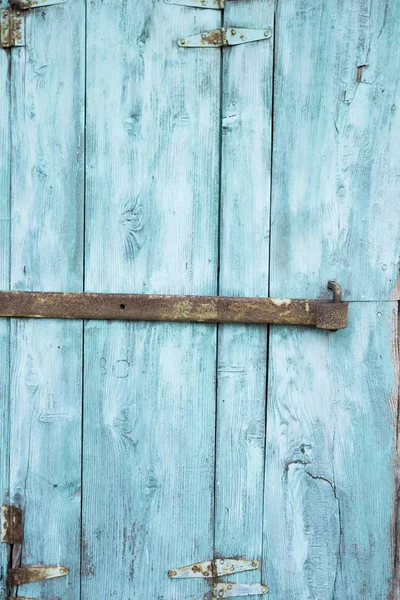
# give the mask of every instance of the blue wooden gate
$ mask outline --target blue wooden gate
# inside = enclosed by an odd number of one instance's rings
[[[1,597],[77,600],[195,600],[213,592],[209,582],[266,583],[272,600],[398,600],[397,486],[398,376],[397,334],[399,253],[400,137],[400,5],[398,0],[278,0],[225,0],[224,11],[214,1],[76,0],[55,4],[39,0],[20,15],[26,45],[0,49],[0,290],[163,293],[314,298],[324,296],[327,279],[337,279],[350,303],[349,327],[334,334],[300,327],[0,319],[0,487],[4,505],[18,505],[24,512],[23,546],[1,543]],[[260,567],[224,578],[170,578],[168,572],[195,562],[245,557]],[[268,33],[262,41],[235,46],[190,48],[177,41],[222,27],[262,29]],[[7,589],[7,570],[23,565],[68,566],[67,576]],[[15,2],[0,0],[0,9],[16,11]]]

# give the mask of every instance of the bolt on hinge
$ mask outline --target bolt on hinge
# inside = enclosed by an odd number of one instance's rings
[[[25,12],[31,9],[65,3],[69,0],[10,0],[10,8],[0,10],[0,47],[4,48],[19,47],[25,46]]]
[[[237,559],[229,558],[222,559],[220,559],[205,561],[174,569],[168,572],[169,577],[174,579],[183,578],[209,578],[222,576],[240,572],[259,569],[261,561],[257,560]]]
[[[178,46],[186,48],[212,48],[237,45],[269,39],[272,35],[271,28],[259,29],[228,27],[229,28],[222,27],[217,29],[211,30],[198,34],[180,38],[178,41]]]
[[[214,9],[219,10],[224,10],[225,0],[164,0],[166,4],[171,4],[196,8]]]

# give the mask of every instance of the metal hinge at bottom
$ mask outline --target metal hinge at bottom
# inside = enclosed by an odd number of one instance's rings
[[[266,585],[258,583],[247,584],[245,583],[223,582],[218,583],[214,583],[212,587],[213,591],[204,595],[204,599],[207,600],[217,598],[221,598],[256,595],[263,595],[268,593],[268,589]]]
[[[8,570],[7,586],[11,588],[18,586],[27,584],[65,576],[69,573],[69,569],[64,566],[43,566],[33,565],[15,567]],[[23,523],[22,508],[12,505],[3,505],[1,508],[1,542],[14,547],[20,547],[23,542]],[[14,600],[10,596],[8,600]],[[24,600],[31,600],[27,598]]]
[[[205,561],[170,570],[168,574],[170,578],[174,579],[187,578],[215,578],[245,571],[255,570],[260,568],[261,564],[260,560],[249,560],[245,558],[219,558],[209,561]],[[244,583],[228,582],[212,582],[212,592],[207,592],[204,596],[204,600],[211,600],[214,598],[222,598],[240,596],[260,595],[269,593],[267,586],[261,583],[252,583],[248,584]]]
[[[69,569],[66,567],[60,566],[26,566],[9,570],[8,575],[8,586],[11,587],[23,585],[27,584],[65,576],[69,573]]]

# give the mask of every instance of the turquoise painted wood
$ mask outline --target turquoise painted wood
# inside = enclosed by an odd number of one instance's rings
[[[62,5],[33,10],[26,18],[26,47],[10,50],[11,124],[11,182],[9,199],[11,208],[10,283],[12,289],[82,291],[83,238],[84,64],[84,3],[71,2]],[[22,564],[68,565],[70,572],[69,577],[21,587],[17,594],[32,597],[61,597],[66,600],[76,600],[80,594],[80,566],[82,362],[82,322],[65,323],[54,321],[14,320],[11,325],[10,362],[10,501],[22,505],[24,512],[24,545],[22,555]]]
[[[197,29],[208,29],[218,27],[222,15],[217,11],[195,11],[162,2],[128,2],[123,6],[118,0],[87,5],[87,118],[85,287],[86,291],[217,294],[217,241],[219,192],[220,52],[185,51],[177,47],[177,39]],[[84,542],[82,598],[86,600],[97,597],[196,599],[210,589],[202,579],[174,581],[168,578],[168,570],[213,557],[214,531],[213,523],[214,499],[216,327],[176,324],[92,323],[85,326],[84,426],[83,431],[83,516]]]
[[[219,291],[221,295],[244,296],[268,296],[271,138],[272,128],[271,113],[272,103],[273,43],[273,37],[268,42],[227,48],[223,52],[222,107],[222,153]],[[255,326],[220,325],[218,340],[218,381],[216,446],[215,551],[218,556],[244,556],[261,560],[263,538],[262,531],[264,460],[267,350],[267,328]],[[241,2],[228,2],[224,14],[224,26],[239,25],[245,27],[268,27],[274,24],[273,2],[262,0],[255,3]],[[231,576],[229,580],[244,582],[261,582],[261,570]]]
[[[0,202],[0,285],[2,289],[307,297],[327,296],[326,281],[336,277],[350,302],[350,328],[333,334],[304,328],[190,324],[0,320],[0,481],[2,500],[22,505],[26,519],[22,564],[67,565],[68,577],[11,590],[17,597],[75,599],[200,600],[212,589],[204,578],[170,580],[168,570],[212,558],[240,556],[263,560],[261,569],[230,576],[229,581],[267,584],[271,600],[399,600],[400,594],[398,567],[398,366],[399,172],[400,126],[398,114],[400,16],[396,0],[383,3],[281,0],[226,0],[225,11],[185,7],[158,0],[71,1],[27,12],[26,48],[0,51]],[[272,37],[262,42],[221,49],[183,49],[175,42],[185,36],[226,25],[272,29]],[[5,597],[9,548],[0,545],[0,596]]]
[[[3,157],[9,157],[0,161],[0,283],[1,289],[9,289],[9,282],[10,278],[9,267],[10,237],[10,205],[9,201],[10,185],[10,162],[9,158],[11,153],[10,115],[9,75],[10,57],[6,52],[0,52],[0,89],[4,91],[0,95],[0,145]],[[1,366],[0,385],[0,495],[2,503],[9,503],[9,462],[10,458],[9,445],[10,428],[9,415],[9,331],[10,327],[8,319],[0,319],[0,362]],[[9,549],[4,544],[0,544],[0,597],[6,597],[7,566],[9,558]],[[1,0],[0,9],[6,4]]]
[[[400,22],[397,3],[327,2],[313,1],[305,3],[279,2],[276,17],[276,57],[274,79],[274,121],[271,240],[271,296],[302,296],[322,294],[327,276],[342,282],[346,298],[352,298],[349,329],[331,336],[298,329],[273,328],[270,339],[266,450],[264,530],[264,576],[279,598],[362,598],[375,599],[398,598],[395,552],[397,418],[398,414],[397,301],[396,283],[399,270],[398,165],[393,162],[400,145],[398,49],[392,46],[400,31]]]

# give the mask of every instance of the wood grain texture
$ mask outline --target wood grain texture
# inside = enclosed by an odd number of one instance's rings
[[[152,0],[119,2],[113,0],[106,3],[88,3],[87,128],[86,291],[100,292],[173,293],[215,294],[217,286],[217,234],[219,187],[219,113],[220,52],[179,49],[177,38],[220,25],[221,16],[218,11],[193,10]],[[84,549],[82,599],[128,597],[184,599],[201,597],[210,587],[202,580],[173,581],[167,576],[170,569],[213,557],[213,512],[216,326],[167,324],[87,323],[85,341],[84,440],[83,487]]]
[[[223,49],[222,106],[222,154],[219,294],[241,296],[268,296],[269,218],[273,41],[272,37],[269,41]],[[262,554],[262,529],[266,377],[267,327],[223,325],[219,327],[218,346],[218,377],[215,530],[215,551],[217,556],[245,556],[251,559],[260,559]],[[259,2],[227,2],[224,14],[224,26],[273,27],[274,2],[263,0]],[[232,576],[231,580],[245,583],[261,581],[261,570]]]
[[[265,488],[264,547],[264,573],[272,598],[302,599],[351,598],[386,600],[390,587],[391,563],[390,527],[393,495],[394,424],[397,420],[397,377],[392,354],[397,334],[397,302],[350,304],[350,328],[334,334],[307,331],[303,329],[276,327],[271,339]]]
[[[312,0],[306,3],[293,0],[278,2],[276,41],[277,45],[275,78],[272,219],[271,295],[296,297],[324,295],[326,278],[335,279],[342,285],[345,299],[362,300],[394,299],[400,296],[395,289],[399,270],[399,238],[398,199],[400,191],[399,165],[397,157],[400,142],[399,77],[400,48],[396,42],[400,32],[400,14],[397,0],[367,3],[363,0],[350,0],[345,6],[339,1]]]
[[[11,83],[13,111],[12,115],[11,284],[12,289],[82,291],[83,171],[84,29],[84,1],[74,0],[65,4],[38,9],[26,14],[26,48],[12,50]],[[80,593],[80,550],[81,420],[82,323],[13,320],[11,331],[11,500],[24,508],[24,545],[22,560],[23,564],[67,565],[70,569],[68,577],[22,586],[17,594],[32,597],[61,597],[65,600],[76,600]]]
[[[264,526],[265,530],[264,570],[271,597],[294,599],[397,598],[390,581],[396,546],[390,530],[395,494],[395,435],[398,366],[393,351],[397,305],[396,283],[398,272],[399,242],[398,218],[399,172],[395,157],[400,143],[400,123],[398,113],[399,51],[393,42],[400,34],[400,21],[396,2],[370,3],[354,0],[348,3],[312,1],[307,3],[279,2],[277,11],[271,238],[271,295],[321,295],[327,276],[341,282],[346,300],[365,301],[349,304],[349,329],[333,335],[317,334],[300,329],[273,328],[271,332]]]
[[[10,147],[11,143],[10,132],[10,93],[9,83],[10,61],[10,51],[0,50],[0,88],[2,92],[0,96],[0,147],[2,151],[2,159],[0,163],[0,289],[9,289],[10,251]],[[9,388],[9,341],[10,328],[8,319],[0,319],[0,362],[1,366],[0,377],[0,497],[1,503],[9,503]],[[0,543],[0,597],[6,597],[6,576],[8,563],[9,551],[6,545]],[[0,0],[0,8],[6,8],[5,0]]]

